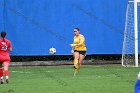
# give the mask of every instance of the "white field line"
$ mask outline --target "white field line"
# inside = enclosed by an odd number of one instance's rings
[[[30,73],[32,72],[26,71],[11,71],[9,72],[18,73]]]

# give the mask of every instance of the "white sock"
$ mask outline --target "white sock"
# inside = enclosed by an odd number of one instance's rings
[[[3,79],[3,75],[1,78],[0,76],[0,79]]]
[[[6,76],[5,75],[6,79],[10,79],[8,78],[10,77]]]

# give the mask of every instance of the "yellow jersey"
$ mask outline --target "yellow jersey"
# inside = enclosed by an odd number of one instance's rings
[[[74,50],[82,51],[86,51],[87,50],[85,44],[85,39],[83,35],[79,34],[80,35],[75,35],[74,38],[74,44],[77,44],[77,46],[74,46]]]

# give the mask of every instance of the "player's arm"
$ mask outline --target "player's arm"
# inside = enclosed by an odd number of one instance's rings
[[[12,51],[12,48],[9,48],[9,51]]]
[[[10,41],[9,40],[8,50],[11,51],[12,51],[12,45]]]

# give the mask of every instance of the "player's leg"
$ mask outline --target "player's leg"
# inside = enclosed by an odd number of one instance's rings
[[[0,81],[1,79],[0,83],[3,84],[4,83],[3,76],[3,57],[4,56],[0,55]]]
[[[3,67],[4,71],[4,75],[6,79],[6,83],[10,82],[9,81],[9,69],[8,71],[9,65],[9,60],[8,62],[4,62],[3,64],[4,68]]]
[[[79,56],[79,52],[75,51],[74,54],[74,68],[76,69],[78,64]]]
[[[137,77],[137,79],[135,83],[135,93],[140,93],[140,71]]]
[[[81,54],[79,56],[79,60],[77,68],[77,72],[76,75],[80,69],[81,66],[85,57],[85,55]]]
[[[79,52],[75,51],[74,52],[74,76],[76,76],[77,72],[78,63],[79,59]]]
[[[4,83],[3,76],[3,71],[2,64],[0,64],[0,81],[1,79],[0,83],[3,84]]]

